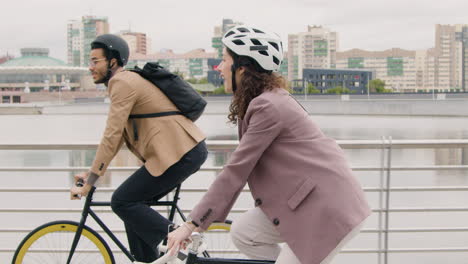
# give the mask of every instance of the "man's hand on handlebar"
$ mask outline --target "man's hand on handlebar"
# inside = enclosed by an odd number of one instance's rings
[[[87,172],[86,173],[82,173],[74,175],[75,183],[74,185],[70,190],[71,197],[70,195],[71,200],[80,200],[82,196],[87,196],[92,187],[91,185],[87,184],[87,179],[89,175]]]

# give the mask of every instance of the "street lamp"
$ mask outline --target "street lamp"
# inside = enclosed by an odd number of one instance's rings
[[[456,41],[460,41],[462,45],[462,88],[463,92],[466,92],[465,79],[466,79],[465,64],[465,46],[468,42],[468,27],[463,26],[461,32],[455,32],[455,39]]]
[[[62,81],[60,86],[58,87],[59,95],[59,105],[61,105],[61,94],[62,90],[66,89],[65,88],[65,84],[66,85],[65,81]]]
[[[50,81],[48,80],[44,80],[44,86],[43,90],[46,92],[49,92],[50,85]]]
[[[24,94],[25,93],[30,93],[30,91],[29,82],[25,82]]]

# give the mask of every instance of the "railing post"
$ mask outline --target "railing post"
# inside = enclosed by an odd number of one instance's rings
[[[388,251],[389,247],[388,243],[389,239],[389,219],[390,199],[391,177],[392,155],[392,137],[390,136],[386,139],[388,139],[387,163],[386,170],[386,197],[385,202],[386,200],[385,215],[385,235],[384,237],[385,241],[384,245],[385,255],[384,253],[385,259],[384,264],[388,264]]]
[[[384,205],[383,194],[384,186],[385,166],[386,144],[385,137],[382,136],[381,159],[380,181],[379,192],[379,202],[378,223],[378,264],[382,264],[382,253],[383,249],[382,245],[383,219],[383,211]]]

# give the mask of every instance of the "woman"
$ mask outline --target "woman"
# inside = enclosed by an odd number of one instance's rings
[[[223,60],[217,68],[223,78],[226,91],[234,93],[230,109],[229,120],[239,126],[239,146],[233,153],[229,161],[202,199],[190,214],[190,220],[168,235],[172,255],[179,248],[195,229],[203,231],[214,221],[224,221],[243,187],[248,183],[256,206],[234,221],[231,231],[233,241],[242,253],[253,259],[270,259],[282,264],[319,264],[329,263],[349,239],[358,233],[364,221],[371,212],[360,185],[353,175],[342,151],[335,141],[325,136],[309,117],[307,112],[292,98],[286,89],[284,79],[273,72],[278,70],[283,57],[282,44],[278,36],[259,29],[243,26],[237,26],[226,33],[222,40],[224,45]],[[287,244],[282,248],[277,244],[283,242]]]

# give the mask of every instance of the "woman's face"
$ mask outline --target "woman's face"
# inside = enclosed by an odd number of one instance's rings
[[[221,63],[218,65],[217,70],[220,74],[223,79],[224,79],[224,88],[226,93],[232,93],[232,76],[231,67],[233,63],[233,59],[229,54],[227,51],[226,46],[223,50],[223,55]]]

